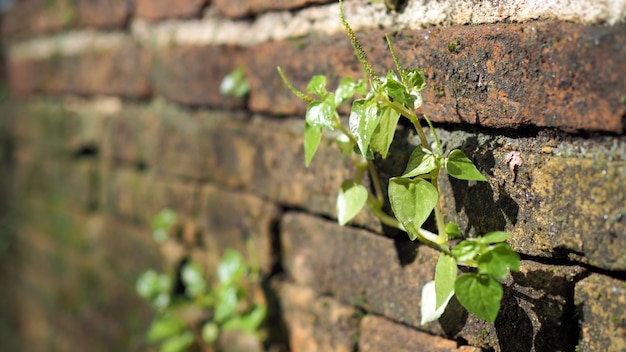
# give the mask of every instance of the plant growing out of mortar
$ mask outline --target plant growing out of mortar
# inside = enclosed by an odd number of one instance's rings
[[[227,249],[221,258],[216,273],[217,281],[214,285],[207,277],[201,264],[191,260],[186,261],[179,270],[167,273],[160,272],[150,269],[143,273],[136,283],[137,293],[149,303],[156,313],[146,335],[148,343],[160,345],[159,351],[164,352],[188,351],[195,346],[203,350],[216,344],[221,331],[234,330],[252,335],[258,335],[260,327],[265,318],[267,310],[265,304],[253,302],[250,286],[258,278],[258,268],[245,262],[241,254],[237,250]],[[176,223],[176,215],[171,209],[164,209],[153,218],[152,225],[154,239],[161,244],[167,241],[172,228]]]
[[[286,85],[296,96],[308,102],[305,118],[304,143],[305,166],[309,166],[320,143],[323,131],[339,130],[337,144],[343,155],[352,156],[356,170],[353,178],[342,182],[337,199],[338,224],[345,225],[366,207],[385,224],[405,231],[411,240],[417,240],[440,252],[435,271],[435,280],[428,283],[422,289],[421,324],[437,320],[454,294],[462,306],[478,317],[493,323],[499,311],[503,290],[500,281],[506,278],[508,270],[519,271],[520,257],[505,242],[511,235],[500,231],[487,233],[480,237],[464,239],[454,246],[448,240],[462,236],[457,224],[445,222],[442,210],[443,199],[438,182],[440,173],[444,172],[457,179],[482,182],[487,180],[459,148],[444,154],[435,130],[427,117],[423,116],[430,129],[435,145],[430,144],[416,112],[422,103],[421,91],[427,86],[421,69],[405,69],[401,66],[388,36],[387,42],[396,67],[385,76],[379,76],[368,62],[365,54],[345,18],[340,0],[340,18],[355,50],[357,58],[365,72],[365,80],[342,79],[333,93],[326,89],[327,77],[320,75],[313,76],[306,88],[306,94],[293,87],[279,66],[278,71]],[[394,217],[383,211],[384,195],[373,161],[375,152],[386,159],[400,117],[408,118],[419,137],[420,143],[411,154],[404,173],[389,180],[388,197]],[[342,124],[337,108],[352,99],[357,94],[360,98],[353,100],[347,127]],[[434,211],[437,233],[426,230],[422,226]],[[369,172],[373,192],[363,185],[365,172]],[[458,275],[458,266],[469,267],[468,272]]]

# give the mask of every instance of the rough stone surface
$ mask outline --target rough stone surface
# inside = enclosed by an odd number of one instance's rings
[[[131,39],[127,38],[118,46],[104,50],[95,50],[81,53],[77,55],[50,57],[46,59],[23,59],[10,56],[8,60],[9,74],[9,82],[13,92],[19,95],[27,94],[38,91],[43,91],[49,93],[104,94],[116,95],[140,98],[147,97],[151,91],[149,75],[150,69],[150,57],[147,50],[141,48]],[[93,69],[98,66],[98,70]]]
[[[3,34],[6,39],[14,40],[26,38],[34,35],[48,33],[60,30],[71,24],[75,14],[75,10],[70,0],[61,0],[50,2],[43,0],[24,0],[22,1],[17,1],[4,16],[3,25]]]
[[[405,352],[414,351],[451,352],[479,352],[480,349],[468,346],[457,346],[457,342],[428,334],[388,320],[384,318],[371,315],[367,315],[361,321],[359,332],[360,335],[358,349],[362,352],[391,351]]]
[[[289,335],[290,346],[292,351],[322,352],[326,351],[347,352],[353,351],[358,334],[359,311],[351,306],[343,304],[332,298],[320,296],[310,288],[287,283],[279,283],[278,288],[278,295],[280,299],[284,322]]]
[[[118,1],[100,0],[75,0],[76,16],[76,22],[78,26],[85,26],[99,28],[119,28],[124,26],[130,15],[132,9],[129,1],[117,0]]]
[[[277,1],[265,0],[260,1],[248,0],[214,0],[212,3],[212,7],[227,17],[235,18],[247,16],[252,14],[256,14],[270,10],[286,10],[298,8],[312,4],[321,4],[329,2],[331,0],[281,0]]]
[[[273,238],[278,217],[280,213],[277,207],[256,197],[249,194],[227,191],[214,186],[206,186],[201,193],[201,210],[199,214],[200,229],[203,233],[201,241],[209,258],[214,259],[219,259],[224,251],[229,248],[237,250],[251,260],[267,275],[271,272],[273,264],[280,258],[273,258],[272,253],[274,242]],[[208,266],[216,269],[217,261]],[[251,249],[255,253],[248,253]]]
[[[624,281],[598,274],[594,274],[576,284],[576,292],[575,299],[580,318],[581,330],[580,342],[578,346],[580,351],[626,351],[626,285]]]
[[[331,294],[341,300],[413,326],[419,326],[419,305],[421,288],[425,283],[433,278],[436,253],[432,250],[411,242],[394,243],[394,241],[363,230],[345,227],[307,215],[288,213],[283,218],[281,225],[282,234],[281,239],[284,268],[298,285],[309,285],[317,292]]]
[[[154,55],[152,75],[155,83],[155,90],[171,100],[176,102],[193,105],[208,105],[228,108],[243,107],[245,100],[232,97],[226,97],[219,92],[219,87],[222,80],[226,75],[244,63],[244,51],[235,47],[210,46],[206,47],[190,46],[170,47],[158,50]]]
[[[420,110],[434,121],[442,122],[467,123],[495,127],[517,127],[527,125],[562,128],[568,130],[587,129],[623,133],[622,116],[626,111],[621,92],[626,90],[622,78],[626,56],[624,26],[606,27],[595,26],[587,27],[571,24],[547,23],[487,25],[479,27],[460,27],[438,28],[399,32],[391,38],[400,60],[406,67],[424,67],[428,85],[424,93],[425,103]],[[347,38],[339,36],[325,39],[309,39],[260,45],[256,50],[258,56],[247,65],[255,75],[250,78],[252,89],[250,107],[255,110],[283,113],[303,113],[305,104],[293,104],[294,98],[272,68],[280,65],[296,87],[303,89],[312,75],[321,74],[360,77],[360,70]],[[381,76],[394,66],[384,40],[383,32],[372,31],[358,35],[370,61]]]
[[[180,17],[184,18],[197,17],[200,13],[207,0],[178,0],[174,1],[168,0],[136,0],[135,16],[150,20],[159,20],[169,18],[175,18]]]

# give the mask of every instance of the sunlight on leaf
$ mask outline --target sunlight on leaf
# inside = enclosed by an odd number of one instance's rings
[[[475,166],[471,160],[459,149],[454,149],[449,155],[447,163],[447,171],[449,175],[462,180],[467,180],[486,181],[486,179]]]
[[[316,152],[322,137],[322,129],[319,127],[315,127],[311,126],[308,122],[305,122],[304,142],[305,164],[308,168]]]
[[[355,217],[366,204],[368,196],[368,191],[362,184],[358,184],[351,180],[345,180],[342,184],[337,200],[337,205],[338,223],[343,226]]]
[[[503,295],[503,290],[500,284],[493,278],[489,275],[470,273],[466,273],[458,277],[455,283],[455,292],[459,303],[471,313],[480,318],[492,323],[495,322],[500,306],[500,302]]]
[[[436,308],[436,302],[435,281],[430,281],[423,286],[421,294],[421,298],[420,313],[421,316],[420,321],[420,325],[424,325],[433,321],[439,319],[444,312],[450,300],[453,296],[455,292],[451,292],[442,305]]]
[[[435,187],[429,182],[422,179],[411,179],[395,177],[390,179],[388,192],[391,206],[396,217],[405,228],[411,240],[415,240],[423,223],[428,219],[438,200],[438,193]]]

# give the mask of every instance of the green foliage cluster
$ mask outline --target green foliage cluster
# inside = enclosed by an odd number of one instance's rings
[[[178,271],[166,273],[149,270],[143,273],[136,283],[136,292],[149,303],[156,313],[146,336],[149,343],[160,345],[160,352],[173,352],[186,351],[194,346],[215,345],[222,330],[235,330],[250,334],[258,334],[261,325],[265,318],[267,310],[265,304],[253,303],[250,288],[258,279],[258,269],[246,263],[238,251],[229,249],[224,252],[217,269],[216,276],[217,282],[212,284],[199,263],[190,260],[185,262]],[[152,224],[154,240],[161,243],[167,240],[172,228],[176,223],[176,215],[172,210],[164,209],[153,218]],[[174,288],[178,279],[182,284],[182,292]]]
[[[436,268],[435,279],[422,289],[422,324],[439,319],[452,295],[471,313],[490,322],[495,322],[503,293],[500,281],[506,277],[508,270],[519,270],[520,257],[504,241],[510,236],[504,232],[490,232],[481,237],[464,239],[454,246],[450,239],[463,236],[457,225],[445,222],[442,212],[442,196],[437,182],[441,171],[457,179],[471,181],[487,181],[467,156],[458,148],[444,154],[435,130],[426,116],[418,117],[416,111],[422,104],[421,91],[427,86],[421,69],[405,69],[400,64],[388,36],[387,41],[396,67],[384,76],[378,76],[368,62],[365,54],[340,9],[340,17],[355,50],[357,58],[366,73],[363,80],[342,79],[334,92],[328,91],[326,76],[314,75],[306,87],[306,93],[294,88],[279,66],[278,71],[286,85],[296,96],[308,102],[305,118],[304,147],[305,165],[309,166],[313,159],[324,131],[338,130],[337,146],[344,155],[351,156],[356,168],[354,177],[341,183],[337,201],[338,224],[346,225],[366,206],[385,224],[406,231],[411,240],[417,240],[441,252]],[[408,119],[414,127],[420,142],[411,155],[403,175],[390,178],[387,193],[393,216],[382,211],[386,201],[373,161],[375,154],[387,158],[400,117]],[[350,101],[352,105],[347,126],[343,124],[338,111],[339,106]],[[437,234],[422,227],[433,212],[436,222]],[[435,143],[431,146],[420,122],[420,117],[429,125]],[[369,190],[362,182],[365,172],[369,172],[373,190]],[[459,275],[457,266],[469,267],[469,272]]]

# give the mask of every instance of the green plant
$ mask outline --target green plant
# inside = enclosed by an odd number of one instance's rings
[[[305,166],[309,166],[315,154],[324,130],[339,130],[337,145],[342,153],[353,158],[356,170],[353,178],[342,182],[337,200],[338,223],[345,226],[366,206],[384,224],[406,231],[411,240],[417,240],[440,252],[435,272],[435,280],[425,285],[422,291],[422,324],[438,319],[455,293],[458,300],[470,313],[493,323],[499,311],[503,290],[499,282],[506,277],[508,270],[519,270],[520,257],[505,242],[510,235],[500,231],[487,233],[481,237],[467,238],[452,246],[449,239],[463,236],[457,225],[445,222],[442,210],[443,197],[438,182],[441,171],[457,179],[472,181],[487,181],[467,156],[459,148],[444,154],[435,129],[427,117],[422,118],[429,125],[434,144],[429,142],[416,111],[422,104],[421,91],[427,86],[421,69],[405,69],[401,66],[388,36],[387,42],[396,67],[383,77],[376,74],[345,18],[340,2],[340,18],[355,50],[357,58],[364,70],[365,79],[342,78],[334,92],[326,90],[327,78],[322,75],[313,76],[306,88],[306,93],[295,88],[278,66],[278,71],[286,85],[295,95],[309,103],[305,116],[304,144]],[[420,142],[411,154],[404,173],[389,180],[388,197],[394,217],[384,212],[385,198],[374,163],[375,153],[386,159],[400,116],[408,119],[414,127]],[[361,97],[353,100],[347,127],[343,125],[337,110],[339,106],[353,99],[356,94]],[[433,212],[437,230],[435,234],[422,227]],[[363,180],[368,171],[373,191],[365,187]],[[458,275],[458,266],[469,267],[468,272]]]
[[[167,352],[186,351],[193,346],[212,345],[216,343],[221,331],[235,330],[250,334],[258,334],[260,327],[266,316],[266,305],[253,302],[251,295],[252,285],[258,281],[258,268],[247,264],[238,251],[228,249],[224,253],[219,263],[216,274],[217,282],[212,284],[199,263],[191,260],[186,260],[179,270],[167,273],[150,270],[143,273],[137,282],[136,289],[139,295],[150,303],[156,313],[146,335],[149,344],[160,344],[160,351]],[[167,208],[154,217],[152,224],[154,238],[159,242],[164,243],[176,222],[176,214]],[[182,283],[182,289],[175,290],[177,280]]]

